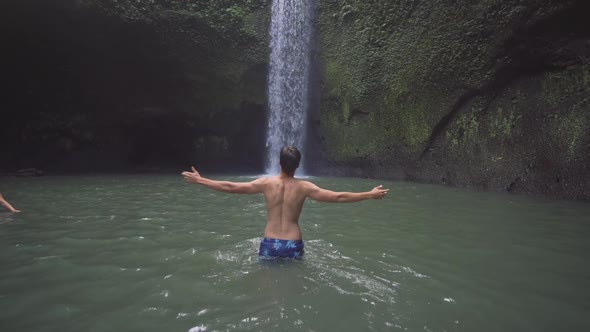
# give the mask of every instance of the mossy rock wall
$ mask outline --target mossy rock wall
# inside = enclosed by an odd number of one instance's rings
[[[327,162],[316,169],[329,174],[351,174],[522,192],[540,193],[574,199],[590,200],[590,88],[589,84],[590,26],[585,16],[590,6],[583,1],[409,1],[345,1],[318,1],[318,58],[321,69],[320,112],[314,116],[312,134]]]

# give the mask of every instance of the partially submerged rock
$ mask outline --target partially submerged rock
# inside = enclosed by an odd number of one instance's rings
[[[45,173],[41,170],[34,168],[27,168],[25,169],[21,169],[17,171],[15,175],[18,177],[32,177],[43,176],[44,174]]]

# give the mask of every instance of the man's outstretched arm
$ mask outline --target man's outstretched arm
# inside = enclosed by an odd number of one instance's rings
[[[369,199],[382,199],[388,193],[389,189],[383,189],[381,184],[370,191],[364,192],[336,192],[324,189],[310,183],[310,190],[308,196],[313,199],[322,202],[349,203],[356,202]]]
[[[187,182],[193,183],[200,184],[209,188],[217,191],[230,193],[249,194],[254,194],[263,192],[262,180],[258,179],[251,182],[241,182],[219,181],[206,178],[201,176],[197,170],[193,167],[191,167],[192,172],[186,171],[182,173],[183,176]]]

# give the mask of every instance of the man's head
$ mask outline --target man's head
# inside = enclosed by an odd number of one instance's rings
[[[301,159],[301,153],[296,147],[292,146],[286,146],[281,149],[280,156],[280,165],[283,172],[291,176],[293,176],[297,167],[298,167]]]

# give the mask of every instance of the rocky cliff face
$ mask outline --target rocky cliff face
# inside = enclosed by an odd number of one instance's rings
[[[306,166],[317,173],[379,177],[511,191],[547,194],[565,198],[590,200],[590,22],[586,17],[590,7],[585,1],[530,0],[434,1],[411,1],[317,0],[317,28],[313,96]],[[7,0],[0,2],[0,25],[4,35],[3,80],[8,87],[0,101],[2,116],[0,171],[29,167],[73,171],[161,167],[168,164],[228,165],[261,171],[263,162],[270,0],[200,1],[176,0],[137,1],[67,0]]]
[[[265,133],[259,129],[265,121],[269,10],[267,1],[137,1],[67,0],[55,1],[33,0],[7,0],[0,3],[0,23],[3,36],[3,77],[6,95],[0,101],[2,117],[0,170],[33,167],[66,171],[152,169],[196,163],[201,166],[229,165],[249,169],[261,169]]]
[[[590,6],[584,1],[520,0],[510,1],[374,1],[347,0],[343,1],[320,1],[318,5],[319,59],[322,69],[320,111],[313,114],[311,131],[328,163],[317,167],[333,172],[520,192],[540,193],[574,199],[590,200],[590,22],[585,16]]]

